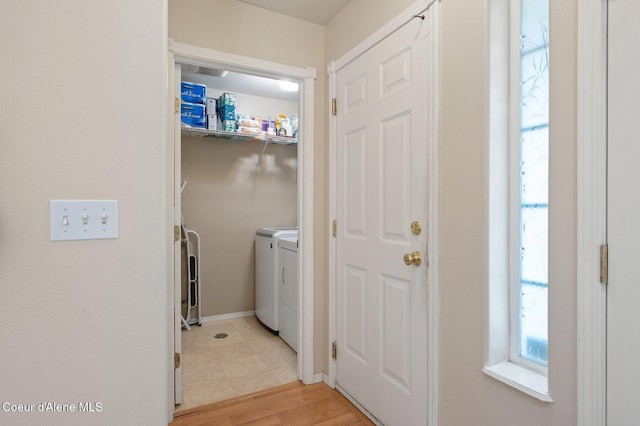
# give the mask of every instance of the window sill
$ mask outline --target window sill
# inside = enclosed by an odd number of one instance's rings
[[[548,392],[548,378],[541,374],[532,371],[508,361],[504,361],[497,364],[483,368],[483,372],[497,380],[502,382],[512,387],[541,401],[545,402],[552,403],[553,401]]]

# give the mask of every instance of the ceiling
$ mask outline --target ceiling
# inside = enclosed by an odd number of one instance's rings
[[[283,91],[280,87],[278,80],[232,72],[221,73],[223,75],[212,75],[211,71],[221,71],[215,70],[209,70],[189,65],[182,65],[182,80],[205,85],[210,88],[235,93],[240,93],[294,102],[299,101],[299,93]]]
[[[325,25],[351,1],[349,0],[237,0],[239,1],[279,13],[321,25]]]

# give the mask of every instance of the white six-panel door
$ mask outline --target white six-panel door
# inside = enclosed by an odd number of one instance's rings
[[[640,280],[637,267],[640,256],[639,244],[640,238],[640,138],[637,133],[640,114],[640,34],[637,20],[640,16],[640,2],[633,0],[609,0],[608,48],[608,137],[607,240],[609,248],[609,278],[607,286],[607,425],[632,425],[640,423],[640,364],[637,359],[640,352],[639,327]]]
[[[427,225],[427,145],[429,141],[429,77],[431,56],[429,38],[433,28],[431,15],[426,12],[425,19],[415,18],[337,72],[336,171],[336,217],[337,221],[336,268],[337,355],[336,380],[338,387],[356,400],[381,421],[390,425],[421,425],[427,423]],[[420,253],[422,264],[405,264],[405,255]],[[422,232],[415,236],[412,230],[412,222],[422,223]]]

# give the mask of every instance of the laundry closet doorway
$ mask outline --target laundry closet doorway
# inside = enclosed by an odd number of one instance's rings
[[[298,280],[300,284],[298,300],[298,322],[299,326],[297,360],[297,378],[307,384],[313,382],[313,354],[312,341],[313,319],[313,189],[313,113],[315,69],[289,66],[170,41],[169,46],[169,92],[172,108],[170,121],[172,128],[168,164],[173,164],[173,179],[169,193],[174,224],[174,262],[171,280],[174,284],[172,295],[174,310],[174,350],[172,355],[176,361],[175,366],[174,382],[171,390],[174,394],[176,403],[182,402],[182,371],[180,363],[182,326],[184,322],[182,316],[182,262],[180,230],[182,212],[181,193],[184,183],[182,177],[182,135],[180,115],[180,94],[178,89],[183,68],[191,71],[196,67],[209,70],[222,70],[279,80],[287,80],[299,83],[297,155],[292,160],[291,173],[295,173],[297,182],[296,195],[297,224],[299,232],[299,267]],[[241,160],[251,160],[253,172],[274,166],[264,162],[259,154],[251,158]],[[248,146],[254,140],[248,139],[231,142]],[[258,142],[263,153],[274,147]],[[246,208],[251,209],[251,200],[247,199]],[[220,209],[224,208],[225,200],[220,200]],[[263,226],[278,225],[278,223],[264,223]],[[203,281],[215,279],[204,275]],[[206,263],[208,259],[202,258],[202,264]],[[226,223],[218,223],[221,228]],[[248,258],[252,253],[245,253]]]

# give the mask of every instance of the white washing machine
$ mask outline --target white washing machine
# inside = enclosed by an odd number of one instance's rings
[[[294,351],[298,352],[298,296],[299,292],[298,269],[298,238],[296,234],[295,236],[281,236],[277,238],[278,242],[278,254],[280,283],[279,328],[279,335]]]
[[[276,333],[279,329],[279,309],[280,297],[279,293],[280,287],[278,284],[279,280],[277,237],[292,236],[297,237],[297,228],[265,227],[257,230],[255,237],[255,310],[257,318],[266,326]]]

